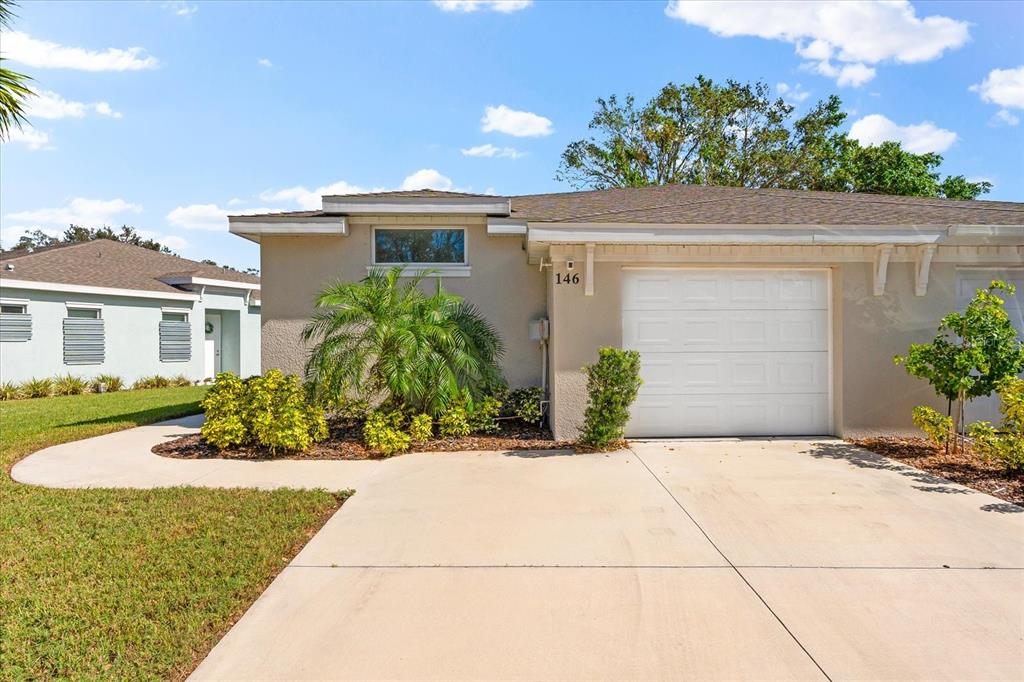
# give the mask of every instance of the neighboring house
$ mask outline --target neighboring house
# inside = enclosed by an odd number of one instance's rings
[[[996,277],[1013,280],[1024,291],[1024,203],[957,201],[871,195],[677,185],[513,197],[422,191],[323,197],[323,210],[230,217],[230,231],[261,243],[263,291],[263,365],[301,373],[306,352],[299,337],[318,291],[334,280],[359,280],[372,268],[399,262],[439,270],[447,288],[475,303],[501,331],[507,348],[504,370],[511,385],[549,385],[551,423],[556,438],[575,436],[587,401],[584,365],[594,361],[602,345],[640,350],[644,382],[627,431],[630,436],[854,435],[909,430],[911,407],[924,402],[944,409],[929,386],[893,364],[893,356],[933,337],[940,317],[968,301],[975,288]],[[1007,306],[1021,329],[1020,296]]]
[[[246,376],[260,373],[260,286],[258,277],[111,240],[99,240],[48,247],[30,253],[15,251],[0,253],[0,382],[21,382],[31,378],[70,374],[87,378],[113,373],[129,384],[145,375],[184,376],[197,381],[224,369]]]

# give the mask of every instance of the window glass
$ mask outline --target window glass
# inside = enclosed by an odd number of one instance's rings
[[[375,262],[380,264],[403,263],[432,264],[465,264],[465,231],[461,229],[377,229],[374,234]]]
[[[27,310],[25,305],[11,304],[4,304],[0,306],[0,313],[15,314],[25,314]]]
[[[72,318],[99,319],[101,317],[99,309],[85,308],[68,308],[67,313],[67,317]]]
[[[174,312],[162,312],[162,321],[184,322],[188,322],[188,318],[187,313],[181,312],[182,313]]]

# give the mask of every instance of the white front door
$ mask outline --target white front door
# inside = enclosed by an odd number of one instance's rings
[[[220,314],[207,313],[205,317],[204,368],[204,376],[208,378],[214,378],[221,370],[221,318]]]
[[[829,274],[822,270],[731,269],[636,269],[623,271],[623,347],[640,351],[643,383],[626,434],[635,437],[821,435],[830,432]]]

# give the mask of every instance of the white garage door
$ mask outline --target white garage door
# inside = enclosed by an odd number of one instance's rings
[[[1011,321],[1017,329],[1020,336],[1024,339],[1024,270],[1014,269],[985,270],[980,269],[964,269],[957,272],[957,309],[963,311],[974,296],[977,289],[987,288],[993,280],[1002,280],[1017,287],[1015,296],[1001,295],[1006,302],[1005,308],[1009,315]],[[987,398],[979,398],[969,402],[965,408],[965,417],[968,422],[983,420],[998,423],[1002,418],[999,408],[999,397],[994,395]]]
[[[711,269],[626,269],[623,273],[623,346],[641,352],[641,370],[644,383],[634,407],[626,435],[640,437],[796,435],[828,434],[829,430],[829,282],[827,270]]]

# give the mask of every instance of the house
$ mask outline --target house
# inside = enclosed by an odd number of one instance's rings
[[[260,243],[263,282],[262,365],[301,373],[306,353],[299,335],[311,312],[315,294],[333,280],[359,280],[371,269],[403,261],[413,270],[435,269],[447,288],[473,302],[502,332],[507,348],[504,371],[511,385],[545,385],[550,399],[550,420],[556,438],[571,438],[578,432],[587,398],[583,366],[595,360],[599,346],[617,346],[641,351],[643,384],[626,433],[634,437],[836,434],[846,436],[910,430],[911,407],[923,403],[942,408],[928,385],[893,365],[893,356],[933,337],[941,316],[969,301],[975,289],[998,277],[1013,281],[1024,293],[1024,203],[943,200],[874,195],[677,185],[507,197],[422,190],[322,197],[322,210],[230,217],[230,231]],[[1023,328],[1020,297],[1009,304],[1018,328]]]
[[[115,374],[128,384],[146,375],[184,376],[197,381],[226,369],[244,376],[260,373],[260,286],[258,277],[112,240],[101,239],[22,252],[13,251],[0,254],[0,382],[21,382],[31,378],[70,374],[89,379],[100,374]]]

